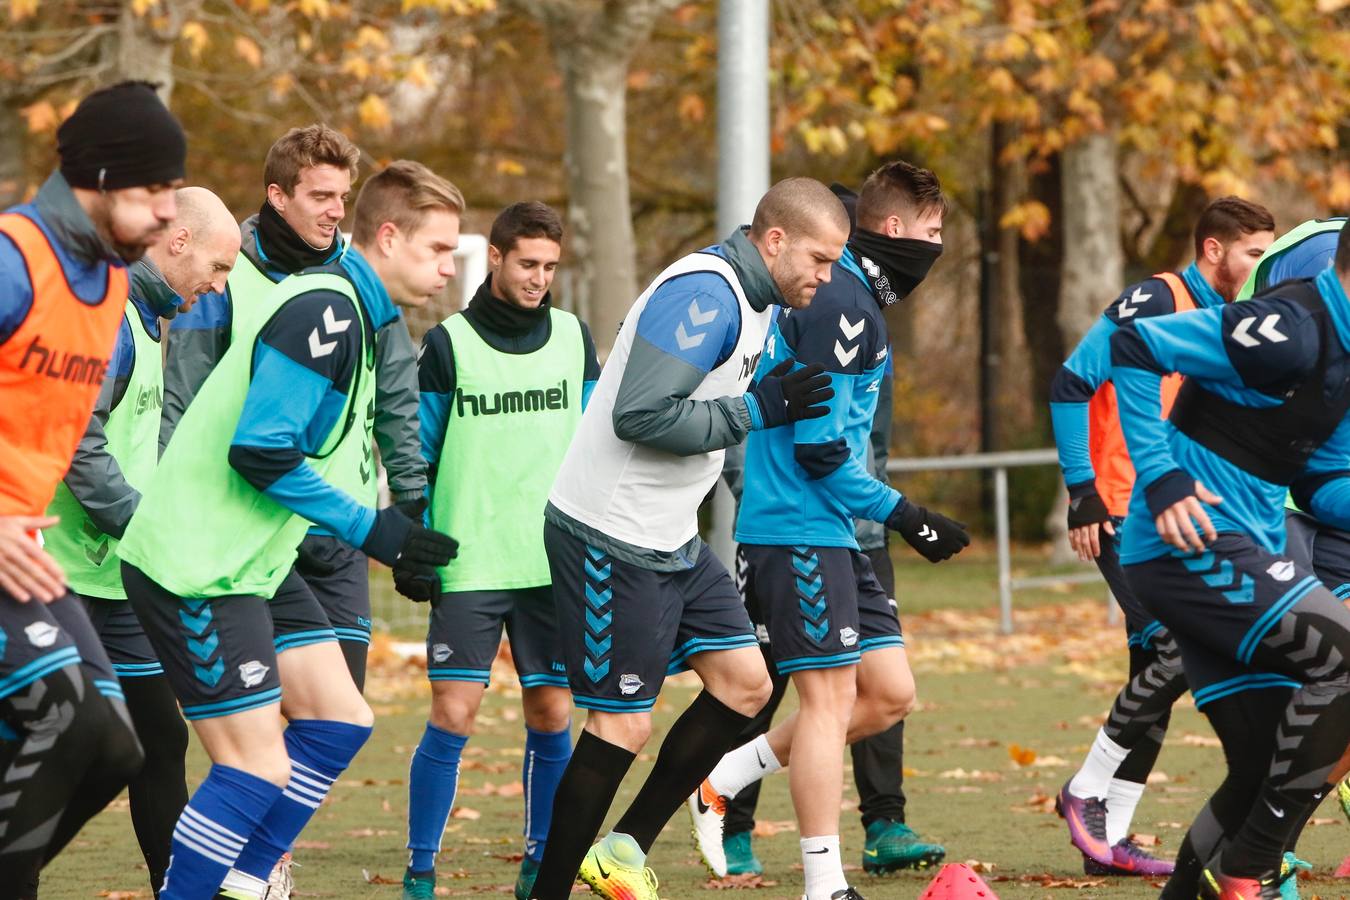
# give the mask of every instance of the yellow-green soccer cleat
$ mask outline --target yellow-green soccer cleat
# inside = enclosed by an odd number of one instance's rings
[[[608,900],[659,900],[657,879],[652,869],[645,866],[645,855],[633,838],[626,834],[610,833],[587,852],[579,871],[579,878],[589,886],[595,894]]]
[[[1341,780],[1337,786],[1337,796],[1342,812],[1350,820],[1350,774],[1347,777]]]

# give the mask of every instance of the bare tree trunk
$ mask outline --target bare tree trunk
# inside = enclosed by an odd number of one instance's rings
[[[20,112],[20,105],[18,99],[6,99],[0,106],[0,210],[8,208],[22,199],[27,187],[26,151],[28,128]]]
[[[1117,147],[1115,133],[1107,132],[1088,137],[1064,149],[1061,174],[1063,231],[1063,252],[1057,321],[1066,347],[1075,346],[1123,286],[1124,256],[1121,241],[1121,208],[1119,191]],[[1066,562],[1073,559],[1066,542],[1066,495],[1062,494],[1046,523],[1052,539],[1054,562]]]
[[[168,105],[174,86],[173,54],[176,38],[193,4],[188,2],[172,2],[164,4],[164,16],[160,19],[137,15],[129,4],[124,5],[119,16],[116,33],[105,44],[105,58],[110,65],[113,81],[130,79],[147,81],[156,84],[161,98]]]
[[[580,293],[601,358],[611,349],[620,323],[638,292],[626,146],[626,84],[628,67],[634,53],[645,43],[659,17],[679,5],[682,0],[508,0],[503,4],[543,23],[562,75],[567,102],[565,168],[568,181],[570,238],[580,276]]]
[[[567,103],[565,122],[567,141],[564,162],[569,194],[568,217],[572,247],[587,301],[587,314],[600,353],[605,354],[612,345],[620,323],[638,293],[626,150],[626,58],[612,58],[612,48],[601,49],[584,45],[563,46],[555,43],[555,52],[563,72]]]
[[[1074,346],[1093,324],[1123,285],[1124,256],[1120,238],[1121,212],[1119,192],[1117,148],[1115,134],[1108,132],[1090,136],[1066,148],[1063,153],[1062,183],[1064,248],[1059,308],[1056,318],[1067,346]]]

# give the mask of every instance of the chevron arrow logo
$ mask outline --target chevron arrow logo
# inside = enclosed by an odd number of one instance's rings
[[[608,580],[612,572],[612,566],[607,562],[603,568],[598,569],[589,560],[585,560],[584,563],[585,570],[588,577],[598,582]]]
[[[613,614],[611,611],[598,616],[588,609],[584,612],[588,631],[598,634],[608,629],[612,622]]]
[[[1144,303],[1151,298],[1152,294],[1142,292],[1142,286],[1136,286],[1132,294],[1128,297],[1122,298],[1118,306],[1117,312],[1119,319],[1125,319],[1133,317]]]
[[[588,605],[598,610],[609,602],[612,597],[612,588],[608,588],[598,591],[590,584],[585,584],[584,589]]]
[[[587,649],[589,655],[597,660],[605,655],[610,651],[612,644],[612,636],[607,636],[598,641],[589,634],[585,634],[584,638]]]
[[[110,547],[110,541],[105,538],[96,546],[86,548],[86,557],[96,566],[101,566],[109,553]]]
[[[799,608],[803,615],[808,621],[820,619],[824,615],[827,610],[826,599],[822,597],[818,602],[810,603],[804,599],[799,599]]]
[[[847,350],[842,345],[837,339],[834,344],[834,354],[842,366],[848,366],[857,356],[859,352],[859,347],[855,346]]]
[[[934,542],[938,540],[939,536],[936,530],[926,524],[921,527],[921,529],[918,536],[928,542]]]
[[[316,359],[324,357],[333,353],[337,345],[336,341],[325,342],[321,340],[317,326],[311,332],[308,339],[309,352],[312,358]]]
[[[685,327],[685,323],[681,322],[677,327],[676,332],[676,340],[678,345],[681,350],[689,350],[702,344],[706,338],[706,334],[702,333],[690,335]]]
[[[200,665],[194,665],[194,671],[198,679],[209,686],[214,687],[218,682],[223,674],[225,668],[223,659],[218,659],[211,667],[204,667]]]
[[[849,322],[845,316],[841,314],[839,322],[839,326],[846,340],[853,341],[861,334],[865,327],[865,319],[861,319],[855,324]]]
[[[206,660],[210,658],[218,647],[219,639],[217,634],[214,632],[200,640],[190,639],[187,642],[188,649],[199,659]]]
[[[801,595],[808,597],[813,597],[819,592],[823,585],[823,578],[818,574],[814,579],[808,581],[802,578],[795,578],[796,588]]]
[[[1256,329],[1257,338],[1251,334],[1252,325],[1257,321],[1257,316],[1248,316],[1241,319],[1232,331],[1231,335],[1235,341],[1245,347],[1255,347],[1262,343],[1261,337],[1272,343],[1278,343],[1288,341],[1288,336],[1276,329],[1282,316],[1276,312],[1264,317],[1260,325]]]
[[[185,609],[179,609],[179,618],[186,629],[193,634],[202,635],[211,623],[212,617],[209,606],[196,615],[192,615]]]
[[[1236,588],[1223,592],[1223,596],[1232,604],[1251,604],[1254,600],[1254,582],[1250,575],[1242,574],[1240,584]]]
[[[716,307],[706,312],[702,311],[697,304],[696,300],[691,300],[687,310],[690,321],[695,327],[699,327],[709,324],[717,317],[718,311]]]
[[[326,333],[330,335],[344,332],[351,324],[351,319],[337,320],[333,308],[328,305],[323,314],[323,323]]]
[[[610,662],[607,660],[598,665],[593,664],[588,658],[583,663],[583,667],[586,675],[593,683],[597,683],[606,677],[610,668]]]
[[[823,642],[830,629],[828,620],[817,626],[813,626],[809,623],[805,624],[805,630],[807,634],[815,643],[819,644]]]

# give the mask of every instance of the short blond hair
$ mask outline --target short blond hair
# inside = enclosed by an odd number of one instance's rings
[[[324,124],[318,123],[301,128],[292,128],[272,145],[267,154],[264,166],[264,190],[273,184],[277,184],[288,197],[293,195],[303,169],[319,165],[330,165],[340,169],[347,168],[354,183],[357,178],[360,151],[344,134]]]
[[[357,196],[352,238],[355,243],[366,244],[373,240],[380,226],[386,222],[392,223],[406,236],[419,229],[427,211],[438,209],[460,214],[464,211],[465,203],[462,193],[454,184],[436,174],[423,164],[409,160],[396,160],[380,172],[367,179]]]

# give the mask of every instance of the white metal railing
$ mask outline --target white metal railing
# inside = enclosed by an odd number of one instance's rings
[[[947,470],[994,470],[995,516],[998,571],[998,587],[1001,631],[1006,634],[1013,632],[1012,594],[1015,590],[1061,584],[1102,582],[1101,574],[1095,570],[1057,575],[1013,578],[1011,568],[1009,500],[1008,495],[1008,469],[1012,468],[1058,464],[1058,456],[1054,448],[1030,450],[980,453],[953,456],[891,459],[887,464],[887,473]],[[1113,602],[1109,607],[1113,621],[1115,609]]]

